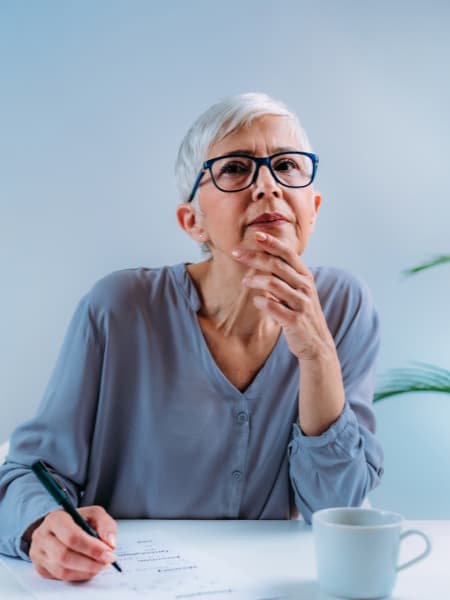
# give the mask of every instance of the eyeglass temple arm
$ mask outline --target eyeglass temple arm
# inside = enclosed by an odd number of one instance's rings
[[[187,201],[188,203],[192,201],[199,186],[201,180],[205,171],[206,170],[203,166],[197,177],[193,186],[192,191]]]

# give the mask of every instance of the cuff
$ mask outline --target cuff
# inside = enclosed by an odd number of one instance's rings
[[[34,513],[34,517],[20,534],[16,537],[14,545],[17,555],[24,560],[30,561],[29,552],[31,541],[31,536],[33,532],[41,523],[44,518],[51,512],[61,508],[56,502],[50,500],[47,502],[43,502],[40,508]]]
[[[339,437],[347,426],[352,425],[357,428],[357,421],[353,412],[346,402],[340,415],[335,422],[331,424],[329,428],[321,434],[317,436],[308,436],[303,433],[298,423],[297,422],[293,424],[293,432],[292,439],[289,445],[290,453],[294,455],[300,445],[304,447],[318,448],[330,445]]]

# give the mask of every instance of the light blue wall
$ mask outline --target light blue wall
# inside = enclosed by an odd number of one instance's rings
[[[198,259],[199,252],[177,227],[174,213],[177,202],[172,167],[180,140],[195,116],[220,97],[242,91],[264,91],[281,99],[298,112],[321,159],[317,185],[325,196],[320,219],[307,253],[309,263],[335,264],[356,272],[369,282],[380,310],[384,333],[379,372],[415,359],[450,366],[449,316],[450,269],[443,267],[404,282],[399,276],[400,270],[440,252],[450,252],[450,163],[449,6],[447,2],[378,1],[228,0],[222,3],[201,0],[156,2],[132,0],[115,1],[3,0],[0,4],[0,331],[0,441],[8,436],[15,425],[33,414],[47,381],[69,319],[81,295],[101,276],[114,269]],[[413,517],[450,517],[450,397],[426,395],[388,400],[376,406],[380,436],[386,449],[386,472],[383,484],[371,501]]]

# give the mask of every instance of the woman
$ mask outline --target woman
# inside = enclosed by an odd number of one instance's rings
[[[77,581],[91,577],[112,562],[116,528],[114,518],[288,519],[300,514],[309,522],[313,511],[327,506],[359,505],[381,476],[382,451],[374,435],[374,417],[370,407],[373,391],[374,363],[379,343],[377,316],[367,289],[350,274],[331,268],[308,269],[301,258],[315,224],[322,197],[312,186],[318,162],[296,117],[282,104],[262,94],[243,94],[213,105],[194,124],[181,144],[176,169],[183,201],[176,211],[181,228],[209,253],[205,260],[195,264],[116,272],[99,281],[82,300],[72,320],[56,367],[36,417],[14,432],[7,461],[0,471],[0,552],[31,559],[41,576]],[[45,460],[102,539],[89,538],[49,497],[28,467],[37,459]]]

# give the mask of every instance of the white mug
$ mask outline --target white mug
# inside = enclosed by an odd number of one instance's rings
[[[331,508],[317,511],[313,514],[312,521],[318,570],[319,586],[325,593],[346,598],[369,599],[388,597],[391,593],[395,582],[397,572],[414,564],[428,555],[431,549],[430,539],[423,532],[414,529],[402,532],[403,517],[398,514],[382,510],[357,508]],[[403,564],[397,565],[400,542],[410,535],[417,535],[423,538],[426,546],[421,554]]]

